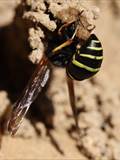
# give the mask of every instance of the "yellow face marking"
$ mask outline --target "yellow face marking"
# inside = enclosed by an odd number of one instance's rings
[[[97,56],[86,54],[80,54],[80,56],[85,57],[90,59],[101,60],[103,59],[103,56]]]
[[[99,71],[100,68],[93,68],[85,65],[79,62],[75,59],[75,54],[73,57],[72,63],[76,66],[84,69],[91,72],[95,72]]]
[[[99,51],[103,50],[102,47],[94,47],[88,46],[87,48],[91,50]]]

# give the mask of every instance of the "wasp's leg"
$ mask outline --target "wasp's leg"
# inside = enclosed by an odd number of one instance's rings
[[[57,52],[58,51],[65,47],[69,46],[73,41],[72,39],[68,39],[68,40],[61,44],[57,47],[52,50],[53,51],[51,52],[56,54]]]
[[[65,47],[69,46],[69,44],[70,46],[72,42],[73,44],[73,40],[75,36],[78,29],[78,28],[77,26],[71,38],[66,41],[65,42],[61,44],[57,47],[52,50],[53,51],[51,52],[56,54],[57,52],[58,51]]]
[[[71,24],[75,22],[76,23],[76,28],[78,26],[80,19],[79,17],[76,21],[75,20],[71,20],[70,22],[64,24],[59,28],[58,33],[60,35],[62,35],[62,30],[66,27],[67,27]],[[83,9],[79,14],[79,16],[85,11]]]
[[[72,43],[75,36],[78,28],[76,28],[74,33],[73,33],[72,37],[63,43],[61,44],[57,47],[52,50],[53,54],[54,53],[62,49],[63,48],[68,46],[72,44],[70,43]]]
[[[76,20],[73,20],[69,22],[64,24],[59,28],[58,33],[60,35],[62,35],[62,30],[66,27],[67,27]]]
[[[66,27],[67,27],[71,24],[75,22],[76,24],[76,28],[78,26],[79,22],[79,18],[76,20],[72,20],[69,22],[64,24],[59,28],[58,33],[60,35],[62,35],[62,30]],[[84,11],[83,9],[79,14],[79,17]]]
[[[79,135],[80,132],[79,131],[78,119],[77,110],[75,102],[75,97],[74,84],[73,80],[67,76],[67,83],[68,87],[69,95],[70,104],[72,109],[73,114],[76,126],[76,129]]]

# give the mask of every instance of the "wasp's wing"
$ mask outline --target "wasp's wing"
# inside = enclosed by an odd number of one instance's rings
[[[14,104],[10,119],[8,123],[8,131],[13,135],[15,134],[20,125],[22,121],[22,120],[26,114],[32,102],[33,102],[47,82],[49,78],[50,70],[48,64],[48,59],[43,57],[37,67],[35,71],[32,76],[32,77],[28,83],[28,84],[23,92],[23,93],[16,103]]]

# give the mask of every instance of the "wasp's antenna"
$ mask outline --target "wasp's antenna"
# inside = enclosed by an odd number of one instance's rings
[[[83,9],[78,15],[78,18],[76,22],[78,26],[79,25],[81,24],[82,25],[85,30],[86,28],[89,32],[93,32],[91,31],[94,30],[96,26],[94,25],[93,25],[92,29],[91,27],[90,29],[88,28],[92,26],[92,24],[88,24],[88,25],[89,26],[85,27],[81,19],[81,16],[84,11]]]
[[[71,38],[72,41],[76,35],[76,34],[78,30],[78,24],[77,26],[74,33],[73,34]]]

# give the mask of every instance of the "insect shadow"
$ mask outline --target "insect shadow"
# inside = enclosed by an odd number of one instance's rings
[[[12,105],[15,101],[20,95],[22,91],[26,85],[36,66],[32,64],[32,63],[28,61],[28,56],[31,51],[27,38],[28,38],[28,28],[32,26],[31,22],[22,19],[23,12],[24,10],[23,6],[20,5],[16,10],[16,15],[12,23],[11,24],[0,29],[0,47],[1,51],[0,58],[0,90],[5,90],[8,94],[8,96],[12,103]],[[42,92],[43,93],[40,93],[38,97],[32,105],[26,118],[28,118],[35,129],[37,135],[40,136],[40,131],[35,127],[35,123],[40,122],[41,122],[45,125],[46,129],[47,136],[49,136],[51,144],[54,146],[59,153],[64,154],[57,141],[54,137],[51,132],[51,129],[54,129],[54,124],[53,120],[54,116],[55,113],[53,104],[46,94],[46,92],[49,87],[51,80],[51,75],[48,83],[44,88]],[[2,136],[4,133],[4,124],[6,117],[5,113],[0,119],[0,141],[2,141]]]

